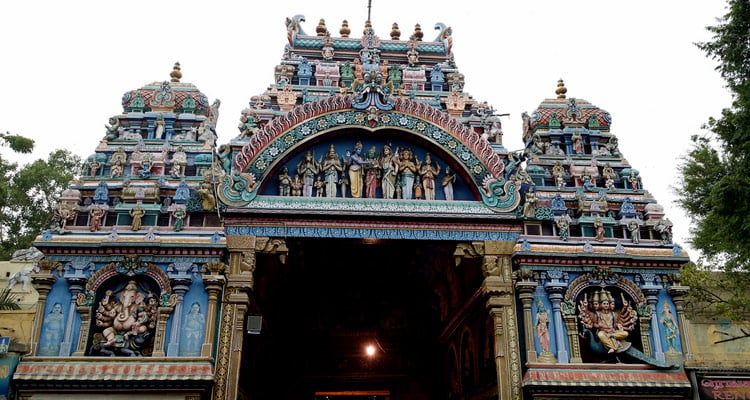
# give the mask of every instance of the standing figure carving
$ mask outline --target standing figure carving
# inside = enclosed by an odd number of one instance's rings
[[[281,171],[278,177],[278,188],[280,196],[290,196],[290,192],[292,180],[288,173],[288,169],[285,165],[281,170]]]
[[[402,198],[405,199],[413,199],[413,193],[415,176],[418,172],[419,166],[419,160],[415,164],[413,152],[409,147],[399,151],[399,168],[400,178],[399,187],[401,188]]]
[[[117,151],[111,156],[109,161],[110,165],[110,173],[111,177],[118,177],[122,176],[127,159],[127,156],[125,152],[123,147],[119,147]]]
[[[44,318],[43,332],[40,342],[39,355],[46,356],[59,356],[60,343],[63,341],[64,327],[64,317],[62,305],[59,302],[54,304],[50,312]]]
[[[419,170],[422,180],[422,187],[424,191],[425,200],[435,200],[435,179],[440,173],[441,167],[438,163],[432,164],[431,155],[427,153],[424,161]]]
[[[379,162],[381,169],[382,176],[381,177],[381,181],[382,197],[385,199],[393,199],[395,196],[398,168],[399,168],[398,157],[392,151],[390,145],[386,144],[383,148]]]
[[[320,165],[314,158],[314,154],[310,151],[308,151],[303,158],[297,165],[297,174],[301,176],[303,181],[303,197],[312,197],[315,180],[320,172]]]
[[[529,218],[534,218],[536,213],[537,205],[537,198],[533,187],[529,187],[529,188],[526,194],[525,201],[523,208],[523,213],[524,217]]]
[[[339,176],[343,171],[343,167],[338,155],[333,144],[331,144],[328,152],[325,158],[320,162],[322,171],[324,175],[325,189],[326,197],[337,197],[337,187]]]
[[[375,146],[372,146],[366,155],[365,178],[364,184],[365,186],[365,196],[368,198],[376,198],[377,189],[380,185],[381,171]]]
[[[102,220],[105,214],[105,210],[97,204],[92,207],[89,213],[90,217],[90,231],[94,232],[99,230],[101,225]]]
[[[441,182],[443,189],[445,200],[449,201],[453,201],[454,199],[453,185],[456,181],[456,174],[451,170],[449,166],[446,166],[445,175],[442,179]]]
[[[365,159],[361,156],[363,146],[361,142],[356,142],[353,152],[348,152],[345,158],[345,162],[348,167],[348,173],[351,197],[355,198],[359,198],[363,197],[363,191],[364,185],[363,172],[362,170],[367,163]]]
[[[136,204],[136,205],[128,211],[132,219],[131,226],[131,230],[136,231],[141,229],[142,223],[142,218],[145,214],[145,212],[140,206]]]

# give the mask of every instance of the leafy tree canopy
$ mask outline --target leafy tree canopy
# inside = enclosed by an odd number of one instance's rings
[[[693,149],[681,160],[681,185],[677,190],[678,202],[692,218],[691,241],[694,247],[703,253],[702,266],[686,268],[684,272],[687,284],[693,287],[693,296],[700,296],[704,303],[709,305],[707,311],[732,319],[746,318],[750,313],[750,297],[747,292],[750,282],[750,206],[750,0],[728,0],[728,13],[718,20],[717,25],[706,28],[714,34],[711,41],[697,44],[709,57],[720,62],[716,68],[724,79],[733,96],[732,105],[724,110],[719,118],[710,118],[704,128],[708,132],[703,136],[693,136]],[[724,275],[710,274],[709,270],[723,270]]]
[[[9,162],[0,156],[0,259],[9,259],[14,251],[30,247],[32,242],[39,233],[48,226],[52,219],[55,205],[62,191],[66,189],[80,168],[81,161],[79,157],[66,150],[56,150],[45,160],[40,159],[19,168],[18,164]],[[20,136],[7,133],[0,135],[0,143],[19,153],[30,153],[33,149],[34,144],[33,140]]]

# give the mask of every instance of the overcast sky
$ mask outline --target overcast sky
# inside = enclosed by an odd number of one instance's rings
[[[434,23],[442,22],[453,28],[455,61],[466,78],[465,90],[478,100],[488,102],[499,112],[511,114],[503,122],[507,149],[521,149],[521,112],[534,110],[543,99],[553,97],[558,78],[564,78],[569,97],[583,98],[612,113],[612,133],[618,136],[621,150],[634,168],[640,170],[645,186],[667,210],[667,215],[675,224],[675,239],[685,246],[690,222],[672,202],[678,160],[689,148],[690,138],[710,116],[716,116],[732,101],[711,61],[693,43],[711,39],[705,28],[726,12],[723,0],[604,1],[600,0],[448,1],[421,2],[372,0],[372,24],[376,34],[387,39],[393,22],[398,22],[403,38],[409,37],[416,23],[421,24],[425,40],[435,39]],[[174,61],[181,62],[184,82],[192,82],[212,100],[222,100],[218,125],[220,144],[236,136],[240,113],[253,95],[262,93],[273,80],[273,67],[280,62],[286,38],[284,19],[300,13],[307,17],[302,29],[312,35],[320,18],[324,18],[329,31],[338,33],[342,20],[347,18],[353,37],[360,37],[367,15],[367,1],[154,1],[23,1],[4,2],[0,16],[2,60],[0,64],[0,130],[33,138],[38,143],[33,158],[43,157],[56,148],[66,148],[83,157],[91,155],[102,136],[109,117],[121,113],[121,94],[151,82],[168,80]]]

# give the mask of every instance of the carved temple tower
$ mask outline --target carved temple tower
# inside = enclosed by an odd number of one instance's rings
[[[58,207],[56,228],[43,232],[35,244],[46,256],[32,280],[39,293],[31,350],[19,363],[12,381],[21,399],[104,398],[126,390],[129,398],[222,399],[531,399],[619,397],[686,398],[691,387],[681,364],[689,354],[681,299],[686,290],[675,273],[690,259],[671,239],[671,224],[619,150],[608,113],[586,101],[569,97],[561,80],[554,99],[545,100],[531,115],[524,115],[524,151],[513,155],[503,147],[500,119],[493,108],[464,92],[465,79],[453,58],[451,28],[438,23],[436,40],[426,40],[419,24],[404,40],[396,23],[386,38],[377,36],[368,21],[361,37],[353,37],[346,20],[335,36],[321,19],[313,34],[305,34],[300,16],[287,19],[287,42],[269,86],[241,112],[239,132],[228,144],[215,145],[219,100],[212,103],[192,84],[183,83],[179,63],[167,80],[124,93],[121,112],[110,119],[106,135],[86,162],[84,175],[65,192]]]

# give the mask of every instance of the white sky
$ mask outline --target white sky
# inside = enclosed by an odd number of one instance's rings
[[[557,79],[564,78],[569,97],[583,98],[612,113],[612,132],[619,137],[621,150],[633,166],[640,170],[646,187],[666,209],[667,215],[675,224],[675,239],[685,247],[689,223],[682,210],[672,204],[678,159],[689,149],[691,135],[701,133],[700,126],[732,101],[715,69],[716,62],[710,60],[692,43],[711,39],[705,28],[726,12],[724,0],[603,1],[599,0],[450,1],[438,0],[427,2],[372,0],[373,29],[383,39],[389,38],[392,22],[398,22],[403,38],[408,38],[417,22],[421,24],[425,40],[435,39],[434,23],[442,22],[453,28],[455,61],[466,78],[465,90],[477,100],[489,102],[497,111],[512,114],[503,121],[507,149],[521,149],[521,112],[534,110],[544,98],[554,97]],[[182,63],[183,81],[196,84],[210,99],[222,99],[218,124],[219,144],[236,136],[240,113],[252,96],[263,92],[273,79],[273,67],[280,62],[286,38],[284,19],[300,13],[307,17],[302,29],[313,35],[319,19],[324,18],[330,32],[338,32],[342,19],[348,19],[353,37],[360,37],[367,14],[367,1],[244,1],[42,1],[28,0],[5,2],[0,13],[0,130],[33,138],[38,143],[33,158],[46,157],[53,149],[66,148],[83,157],[90,155],[104,134],[108,117],[121,113],[121,94],[154,81],[168,80],[174,61]]]

